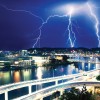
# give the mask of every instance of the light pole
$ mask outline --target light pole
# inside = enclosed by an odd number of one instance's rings
[[[55,77],[55,71],[58,69],[53,69],[53,77]]]
[[[54,70],[56,70],[52,68],[53,72],[53,78],[54,76]]]
[[[36,85],[36,92],[37,90],[37,83]]]

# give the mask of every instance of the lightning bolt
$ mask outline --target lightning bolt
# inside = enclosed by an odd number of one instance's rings
[[[61,15],[63,16],[57,15],[52,15],[50,16],[44,21],[43,22],[39,28],[40,33],[37,39],[36,40],[36,41],[33,46],[33,48],[36,46],[41,37],[42,31],[43,26],[48,23],[48,22],[51,18],[58,17],[60,18],[67,17],[67,15]]]
[[[96,31],[96,35],[98,39],[98,43],[99,41],[98,46],[99,48],[100,46],[100,40],[99,27],[99,21],[96,15],[93,11],[91,6],[90,6],[88,2],[87,5],[89,9],[91,16],[94,18],[95,22],[95,26],[94,26]]]
[[[52,15],[48,17],[45,21],[40,17],[34,14],[30,11],[24,10],[16,10],[7,8],[5,5],[0,5],[1,6],[7,10],[15,12],[24,12],[29,14],[41,20],[42,22],[41,26],[36,30],[39,30],[39,34],[37,38],[33,39],[35,40],[35,44],[34,42],[33,47],[34,49],[40,40],[42,33],[42,29],[44,25],[48,23],[48,21],[52,18],[57,17],[61,18],[68,17],[68,15],[67,14],[63,15]],[[72,22],[71,18],[72,20],[72,15],[73,14],[69,13],[69,20],[68,18],[69,21],[68,26],[66,30],[66,34],[68,29],[68,39],[70,43],[70,46],[73,47],[74,47],[75,40],[76,40],[74,31],[73,31],[72,26]],[[74,41],[71,35],[74,34]]]
[[[74,47],[74,44],[76,39],[75,34],[72,29],[72,25],[71,14],[69,16],[69,21],[68,26],[65,32],[67,32],[68,29],[68,39],[70,43],[70,46],[73,47]],[[39,37],[38,37],[36,42],[33,47],[35,47],[35,46],[38,42],[40,38],[42,33],[41,34],[43,26],[48,23],[48,21],[52,18],[57,17],[61,18],[66,17],[68,17],[68,15],[52,15],[50,16],[46,19],[47,20],[43,22],[39,29],[40,30],[40,34]],[[71,35],[72,32],[74,35],[74,40],[72,40]]]
[[[16,12],[24,12],[30,14],[30,15],[35,17],[41,20],[42,22],[43,24],[44,22],[44,20],[40,17],[34,14],[30,11],[24,10],[16,10],[8,8],[4,5],[0,5],[2,7],[9,11]],[[39,35],[39,36],[33,40],[37,41],[34,43],[33,47],[35,47],[35,46],[38,42],[41,36],[41,30],[42,24],[40,28],[38,29],[40,30]],[[36,29],[35,31],[37,31]]]
[[[4,8],[9,11],[18,12],[23,12],[28,13],[33,16],[38,18],[43,21],[44,21],[42,18],[34,14],[30,11],[24,10],[16,10],[8,8],[4,5],[1,5],[0,3],[0,6]]]
[[[0,5],[1,6],[7,10],[15,12],[24,12],[29,14],[41,20],[41,22],[42,22],[40,26],[37,30],[39,30],[39,32],[38,37],[34,39],[35,41],[34,45],[33,43],[33,48],[37,46],[37,45],[40,41],[40,40],[42,33],[42,28],[43,28],[45,24],[47,24],[50,19],[56,17],[62,18],[65,17],[67,18],[68,16],[68,25],[66,30],[65,31],[66,34],[68,34],[68,44],[70,44],[70,47],[74,47],[75,45],[76,37],[75,36],[75,32],[73,30],[72,15],[72,11],[70,10],[68,14],[67,16],[67,14],[63,15],[51,15],[45,20],[41,18],[41,17],[34,14],[30,11],[24,10],[16,10],[10,9],[3,5]],[[87,4],[87,8],[88,7],[91,15],[94,19],[95,21],[95,26],[94,26],[96,31],[96,35],[98,39],[98,47],[100,47],[100,41],[99,26],[99,22],[98,18],[95,13],[94,13],[90,4],[88,2]]]
[[[74,44],[76,39],[75,34],[72,28],[72,15],[73,14],[69,13],[69,19],[68,30],[69,36],[68,40],[69,40],[71,48],[72,47],[74,47]],[[74,40],[70,37],[72,36],[71,33],[74,34]]]

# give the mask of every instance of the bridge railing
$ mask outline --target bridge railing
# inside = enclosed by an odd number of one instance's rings
[[[83,86],[85,84],[88,86],[100,86],[100,82],[95,81],[93,82],[84,82],[78,81],[80,82],[76,81],[78,82],[67,82],[52,86],[45,88],[41,90],[35,92],[31,94],[26,95],[12,100],[35,100],[40,99],[44,97],[48,96],[54,92],[56,91],[60,91],[61,89],[65,89],[78,86]]]
[[[0,94],[5,93],[5,91],[9,91],[20,88],[28,86],[36,85],[46,83],[52,82],[55,81],[53,82],[60,80],[68,79],[78,77],[83,75],[80,73],[79,74],[71,75],[66,75],[58,77],[51,78],[47,78],[39,80],[34,80],[22,82],[9,84],[5,85],[0,87]]]

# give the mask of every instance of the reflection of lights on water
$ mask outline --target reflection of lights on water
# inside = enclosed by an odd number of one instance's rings
[[[84,71],[84,63],[82,63],[82,68]]]
[[[10,73],[11,71],[11,76],[12,76],[14,71],[11,70]]]
[[[76,72],[77,74],[79,70],[78,69],[78,68],[75,68]]]
[[[16,82],[20,82],[20,72],[19,71],[15,71],[14,74],[14,81]]]
[[[96,64],[96,69],[100,68],[100,64]],[[99,61],[98,57],[97,59],[96,57],[96,63],[100,62]]]
[[[24,70],[23,73],[24,78],[25,82],[26,80],[30,80],[31,72],[31,70]]]
[[[60,72],[63,72],[64,70],[64,68],[62,68],[61,67]]]
[[[75,67],[72,63],[71,65],[68,65],[68,74],[72,74],[73,72],[74,69],[75,71]]]
[[[3,72],[0,72],[0,78],[4,77],[3,76]]]
[[[94,66],[93,68],[95,69],[97,67]]]
[[[91,63],[88,63],[88,70],[90,70]]]
[[[42,71],[43,67],[38,67],[37,70],[37,74],[36,74],[38,79],[42,79]],[[42,84],[40,82],[37,87],[36,85],[36,89],[41,89],[42,88]]]
[[[25,71],[24,72],[24,76],[29,76],[30,72],[29,70]]]
[[[5,72],[4,75],[5,80],[6,79],[10,77],[10,73],[9,72]]]
[[[1,80],[2,78],[4,82],[3,85],[5,83],[9,83],[10,81],[10,71],[6,71],[8,72],[1,72],[0,76]]]
[[[37,70],[37,77],[38,79],[42,79],[42,67],[38,67]]]

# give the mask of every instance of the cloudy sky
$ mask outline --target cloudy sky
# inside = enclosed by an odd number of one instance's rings
[[[57,47],[65,48],[70,47],[73,45],[75,47],[86,47],[90,48],[94,47],[98,47],[99,42],[98,40],[98,36],[100,36],[99,28],[99,24],[97,23],[95,22],[99,22],[100,12],[99,13],[100,7],[99,9],[100,4],[100,0],[8,0],[0,0],[0,49],[5,50],[13,50],[26,49],[34,47]],[[98,20],[96,20],[94,16],[92,16],[89,8],[87,4],[87,1],[90,6],[93,13],[94,14],[96,15],[97,19]],[[96,23],[98,29],[98,34],[95,27]],[[73,12],[71,14],[71,8],[73,8]],[[69,17],[70,18],[72,19],[70,21]]]

